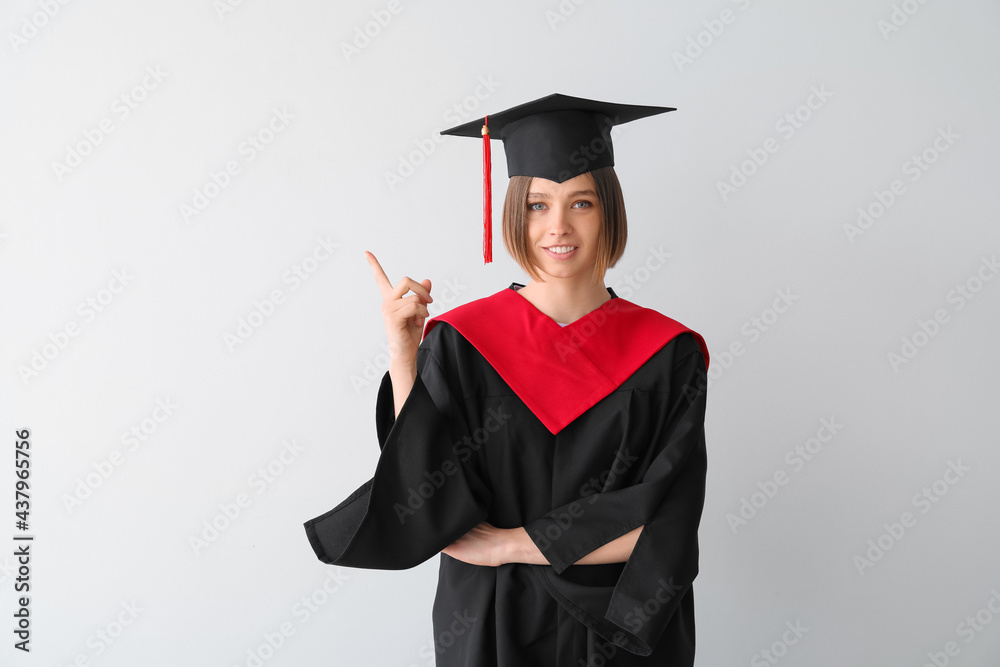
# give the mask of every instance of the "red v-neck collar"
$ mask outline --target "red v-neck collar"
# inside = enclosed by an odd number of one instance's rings
[[[505,291],[512,293],[525,302],[529,308],[533,309],[545,319],[550,321],[560,329],[564,329],[568,326],[573,325],[584,320],[592,315],[599,316],[601,308],[611,300],[618,297],[611,288],[607,288],[611,298],[607,301],[597,308],[574,321],[569,323],[560,323],[547,315],[538,308],[535,304],[519,293],[519,289],[525,286],[515,282]]]
[[[424,336],[440,321],[448,322],[473,345],[550,432],[557,433],[618,387],[661,348],[680,333],[692,332],[701,346],[707,365],[709,353],[702,337],[675,320],[614,295],[599,307],[563,327],[514,290],[512,286],[495,294],[460,306],[427,321]]]

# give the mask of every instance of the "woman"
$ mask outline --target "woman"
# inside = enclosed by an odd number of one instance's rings
[[[427,322],[431,283],[404,278],[393,287],[373,255],[366,254],[381,291],[392,362],[380,388],[376,414],[381,455],[374,477],[333,510],[305,524],[319,559],[346,566],[391,569],[411,567],[442,552],[433,616],[437,665],[693,665],[694,649],[692,582],[697,573],[697,530],[703,505],[706,462],[703,422],[708,354],[701,336],[669,318],[621,299],[603,285],[604,272],[623,255],[626,237],[625,207],[613,166],[610,127],[670,109],[619,105],[554,95],[490,116],[489,134],[503,138],[510,179],[503,214],[504,245],[532,280],[458,307]],[[475,122],[446,132],[472,136]]]

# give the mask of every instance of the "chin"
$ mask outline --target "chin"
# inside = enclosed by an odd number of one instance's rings
[[[583,279],[592,275],[592,269],[576,269],[568,267],[558,267],[562,270],[555,269],[551,271],[547,270],[543,267],[536,267],[543,278],[564,279]]]

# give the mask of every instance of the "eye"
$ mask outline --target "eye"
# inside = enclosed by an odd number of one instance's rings
[[[582,201],[575,202],[572,207],[577,207],[578,205],[582,205],[581,208],[589,207],[593,207],[593,203],[589,201],[585,200],[580,200]]]
[[[545,204],[540,202],[530,202],[527,207],[529,211],[539,211],[544,209]]]

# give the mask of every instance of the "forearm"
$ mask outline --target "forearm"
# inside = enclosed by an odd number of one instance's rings
[[[575,565],[584,565],[618,563],[627,561],[633,550],[642,529],[640,525],[631,531],[605,544],[576,561]],[[523,527],[511,530],[508,540],[508,555],[504,562],[512,562],[545,565],[549,564],[542,553],[528,535],[527,531]]]
[[[640,526],[591,552],[579,560],[574,564],[581,565],[616,563],[627,561],[633,550],[643,527]]]
[[[395,415],[398,416],[400,410],[413,387],[417,375],[416,364],[415,363],[394,363],[390,364],[389,373],[392,385]]]

